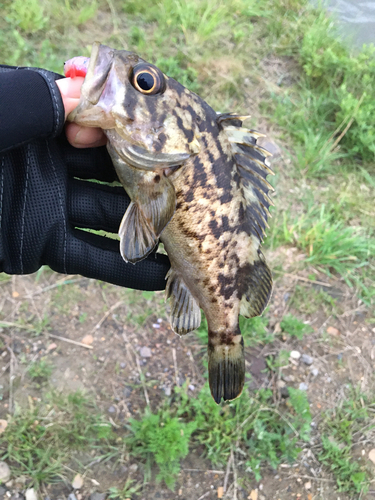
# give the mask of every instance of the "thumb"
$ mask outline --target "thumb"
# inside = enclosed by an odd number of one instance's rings
[[[63,78],[55,81],[58,87],[61,94],[64,106],[65,112],[65,120],[70,112],[73,111],[78,104],[81,93],[81,87],[84,81],[84,77],[76,77],[74,78]]]

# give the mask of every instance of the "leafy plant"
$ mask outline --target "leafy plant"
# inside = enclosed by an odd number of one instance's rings
[[[145,413],[141,420],[130,419],[129,428],[133,435],[126,439],[126,443],[130,448],[131,454],[146,461],[147,475],[150,476],[153,465],[157,464],[159,471],[155,479],[159,482],[164,481],[167,486],[173,490],[176,478],[180,470],[180,459],[185,457],[188,453],[190,436],[196,427],[196,422],[184,423],[177,418],[171,416],[165,411],[160,411],[154,414],[147,407]]]
[[[44,395],[44,404],[35,407],[30,397],[28,409],[16,407],[15,415],[11,417],[4,433],[0,435],[0,454],[1,460],[6,460],[18,476],[28,476],[31,485],[38,488],[42,483],[48,483],[56,481],[58,477],[63,477],[63,464],[75,450],[98,446],[101,452],[111,453],[111,447],[105,446],[112,433],[111,426],[98,412],[94,411],[90,399],[80,392],[65,395],[54,393]]]
[[[371,410],[374,404],[374,399],[354,389],[350,389],[341,404],[333,410],[328,411],[323,414],[323,421],[321,425],[322,438],[321,449],[318,456],[319,460],[328,467],[335,477],[339,491],[344,491],[353,493],[367,492],[371,475],[364,461],[355,459],[353,455],[353,449],[359,436],[371,435],[375,428],[375,424]]]
[[[39,385],[45,384],[51,375],[53,371],[53,366],[45,359],[43,358],[39,361],[35,361],[31,363],[27,370],[27,372],[30,378]]]
[[[292,336],[294,336],[301,340],[305,335],[313,332],[313,328],[309,325],[304,323],[297,318],[291,314],[287,314],[289,315],[284,316],[280,324],[282,331]]]
[[[141,489],[142,485],[138,484],[133,484],[137,482],[132,478],[127,478],[126,482],[122,488],[114,487],[109,488],[109,493],[108,498],[111,499],[125,500],[129,500],[131,496],[137,493]]]
[[[300,437],[307,438],[308,433],[307,429],[311,420],[309,409],[305,402],[306,395],[299,391],[295,393],[290,405],[291,411],[287,412],[283,411],[283,415],[272,406],[272,391],[263,389],[258,391],[255,397],[249,395],[248,391],[244,391],[240,399],[221,405],[216,405],[211,396],[207,386],[204,386],[197,399],[189,399],[186,392],[186,388],[175,388],[179,397],[176,402],[176,414],[189,421],[195,421],[197,426],[192,438],[194,442],[204,446],[206,456],[215,464],[225,465],[234,446],[241,449],[242,454],[251,458],[247,465],[254,474],[257,480],[261,477],[260,468],[262,464],[267,463],[276,468],[282,461],[293,461],[300,451],[297,444]]]

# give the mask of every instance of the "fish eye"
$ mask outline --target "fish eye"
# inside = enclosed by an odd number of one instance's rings
[[[144,63],[140,63],[134,67],[130,80],[134,88],[140,92],[147,95],[152,95],[164,92],[165,82],[164,76],[159,69],[151,65]]]

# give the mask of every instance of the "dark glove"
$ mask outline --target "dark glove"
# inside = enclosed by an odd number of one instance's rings
[[[62,273],[77,274],[131,288],[146,290],[160,290],[165,288],[165,276],[170,266],[167,256],[155,253],[135,265],[125,263],[120,256],[118,241],[76,229],[78,227],[117,233],[121,219],[130,201],[122,187],[112,187],[82,179],[94,179],[107,182],[116,181],[116,175],[105,147],[90,149],[75,149],[68,143],[64,133],[56,138],[36,140],[0,155],[0,271],[12,274],[26,274],[35,272],[43,265],[47,265],[55,271]]]

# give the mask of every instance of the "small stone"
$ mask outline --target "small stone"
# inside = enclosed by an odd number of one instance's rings
[[[47,352],[49,352],[57,348],[57,344],[55,343],[51,343],[47,348]]]
[[[132,472],[136,472],[138,469],[138,465],[136,464],[132,464],[129,468],[130,471]]]
[[[152,324],[152,327],[156,329],[159,329],[160,328],[160,324],[159,323],[156,323]]]
[[[290,352],[290,356],[291,358],[296,360],[300,359],[301,355],[302,354],[298,351],[294,350]]]
[[[11,474],[11,472],[9,467],[6,462],[1,461],[0,464],[0,484],[3,484],[10,480]]]
[[[375,465],[375,448],[371,450],[370,450],[369,454],[369,458]]]
[[[336,328],[331,326],[327,328],[327,333],[334,336],[340,336],[340,331]]]
[[[79,474],[77,474],[74,478],[72,482],[72,486],[74,489],[78,489],[82,488],[83,484],[83,477]]]
[[[108,409],[108,412],[111,413],[115,413],[116,411],[115,407],[114,406],[110,406]]]
[[[312,365],[314,360],[313,357],[310,356],[306,354],[302,354],[301,359],[302,362],[308,365]]]
[[[258,489],[253,489],[255,490],[252,490],[248,498],[250,500],[258,500]]]
[[[68,496],[68,500],[77,500],[77,497],[73,494],[75,493],[70,493]]]
[[[295,381],[295,377],[292,375],[286,375],[283,377],[286,382],[291,383],[289,382],[293,382]]]
[[[120,364],[120,368],[123,369],[126,367],[126,363],[125,362],[121,362]]]
[[[169,397],[171,394],[171,387],[168,386],[164,388],[165,395]]]
[[[307,391],[308,387],[308,385],[307,384],[302,382],[302,383],[299,384],[299,390],[306,391]]]
[[[106,493],[93,492],[89,497],[89,500],[105,500],[106,496]]]
[[[316,368],[312,368],[311,370],[311,374],[315,377],[319,374],[319,370]]]
[[[30,488],[26,490],[25,495],[26,500],[38,500],[38,497],[34,488]]]
[[[280,389],[286,386],[286,383],[282,380],[278,380],[276,384],[279,389]]]
[[[195,386],[191,384],[188,386],[188,388],[189,390],[194,391],[195,390]]]
[[[4,432],[8,425],[8,422],[6,420],[2,419],[0,419],[0,434],[2,434]]]
[[[93,343],[94,339],[92,335],[91,334],[87,334],[89,335],[84,336],[82,340],[81,341],[82,344],[87,345],[91,345]]]
[[[3,500],[5,498],[6,490],[4,487],[0,486],[0,500]]]
[[[306,490],[307,490],[311,489],[312,485],[313,484],[309,481],[305,483],[304,486]]]
[[[145,346],[140,349],[140,356],[146,358],[150,358],[152,355],[150,348],[149,348],[146,346]]]

